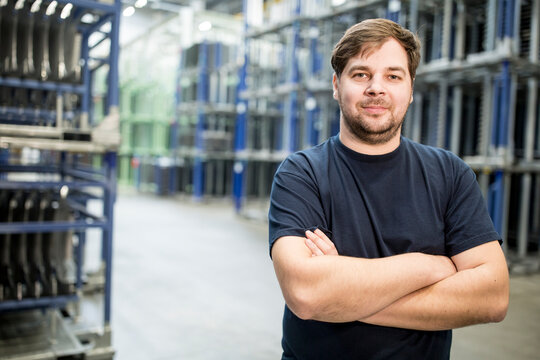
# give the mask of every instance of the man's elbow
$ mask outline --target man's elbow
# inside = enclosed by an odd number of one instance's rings
[[[507,312],[509,303],[509,299],[507,294],[503,295],[501,295],[499,299],[495,300],[490,312],[489,321],[490,322],[496,323],[501,322],[505,319]]]
[[[303,320],[313,320],[317,314],[316,307],[314,296],[308,290],[298,287],[285,296],[286,303],[290,310],[299,318]]]

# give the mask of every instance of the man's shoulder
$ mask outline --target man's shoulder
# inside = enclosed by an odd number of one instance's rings
[[[465,164],[464,161],[451,151],[441,148],[423,144],[414,141],[410,139],[404,137],[403,140],[410,153],[417,155],[420,160],[424,162],[433,162],[445,164],[450,165],[460,165]]]
[[[320,144],[307,149],[301,150],[288,155],[286,159],[283,161],[278,170],[280,172],[293,172],[295,173],[305,171],[312,172],[323,167],[324,164],[328,162],[329,153],[332,149],[334,145],[331,137]]]

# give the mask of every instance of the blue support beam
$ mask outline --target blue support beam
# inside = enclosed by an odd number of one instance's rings
[[[12,300],[4,301],[0,302],[0,312],[19,310],[40,308],[61,307],[65,306],[68,302],[74,302],[78,300],[78,297],[75,295],[66,296],[46,297],[35,299],[27,298],[29,299],[16,300]]]
[[[237,114],[235,126],[235,130],[234,149],[236,154],[246,151],[247,116],[248,108],[248,100],[239,96],[246,91],[247,87],[246,82],[247,74],[247,70],[249,63],[249,41],[246,35],[248,32],[248,22],[244,15],[244,30],[243,63],[239,71],[239,81],[236,92],[236,104]],[[236,159],[233,168],[233,195],[235,210],[238,214],[240,212],[244,201],[245,193],[245,175],[247,167],[247,161],[244,159]],[[243,0],[243,13],[247,15],[247,4],[248,0]]]
[[[289,95],[288,104],[288,117],[287,122],[289,127],[288,130],[289,138],[287,151],[293,152],[299,149],[298,138],[298,91],[295,89],[299,82],[299,78],[298,55],[297,55],[300,38],[300,21],[298,20],[301,12],[301,1],[297,0],[295,10],[295,21],[293,21],[292,28],[293,34],[290,64],[291,68],[289,83],[293,88]]]
[[[195,144],[196,154],[194,159],[193,180],[193,196],[196,201],[201,200],[204,194],[204,164],[202,156],[202,152],[204,151],[204,142],[203,135],[205,128],[206,119],[205,106],[208,101],[208,44],[206,40],[201,43],[199,48],[198,69],[197,100],[197,122],[195,132]]]
[[[306,102],[305,106],[306,110],[305,137],[308,146],[315,146],[319,141],[319,131],[317,128],[316,121],[319,120],[320,112],[320,108],[312,92],[308,91],[306,95]],[[312,78],[316,78],[318,73],[321,69],[322,61],[320,53],[318,51],[318,36],[319,32],[315,22],[313,20],[310,25],[312,30],[310,33],[310,63],[309,76]]]
[[[401,1],[399,0],[389,0],[387,9],[386,14],[386,18],[397,23],[400,23]]]
[[[491,186],[490,191],[490,200],[488,204],[489,211],[496,230],[500,234],[502,234],[503,219],[504,211],[504,174],[502,170],[497,170],[494,174],[494,181]]]
[[[90,114],[91,92],[91,73],[88,61],[84,61],[82,68],[82,77],[83,87],[87,90],[83,93],[81,101],[81,111],[84,113]],[[89,59],[89,45],[88,43],[89,35],[83,33],[82,38],[81,55],[83,59]]]
[[[23,79],[7,77],[0,77],[0,86],[4,86],[9,87],[30,89],[35,90],[44,90],[51,91],[72,93],[79,94],[83,94],[86,92],[86,88],[82,85],[78,85],[63,83],[47,81],[44,82],[36,80],[28,79]]]
[[[103,254],[103,258],[105,265],[105,283],[104,306],[104,320],[106,325],[110,324],[111,314],[112,264],[113,252],[113,247],[112,243],[113,237],[114,211],[114,204],[116,200],[116,187],[117,181],[116,177],[117,167],[116,165],[117,157],[116,153],[112,152],[105,153],[105,162],[108,173],[108,186],[104,193],[104,216],[107,220],[105,228],[103,230],[102,246]]]
[[[107,94],[109,107],[117,107],[119,104],[119,92],[118,85],[119,81],[118,72],[119,48],[119,39],[121,4],[120,0],[115,0],[114,7],[114,12],[111,21],[110,46],[109,61],[108,88],[108,92]],[[106,113],[109,114],[109,109],[106,109]]]
[[[74,221],[66,221],[44,222],[20,222],[0,223],[0,234],[13,234],[49,232],[65,232],[71,230],[85,230],[91,228],[98,228],[105,229],[108,225],[108,221],[95,221],[78,220]]]

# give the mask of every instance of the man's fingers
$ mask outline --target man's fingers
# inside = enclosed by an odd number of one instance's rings
[[[307,232],[306,230],[306,236],[318,249],[320,251],[325,255],[337,255],[337,251],[330,240],[326,241],[315,233],[308,230]]]
[[[311,251],[312,252],[312,256],[317,256],[324,255],[324,254],[313,242],[313,241],[308,238],[306,238],[305,241],[305,243]]]
[[[314,233],[317,235],[331,248],[335,247],[335,246],[331,240],[326,236],[326,234],[319,229],[316,229]]]

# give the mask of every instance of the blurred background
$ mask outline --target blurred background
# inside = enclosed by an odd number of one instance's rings
[[[414,83],[414,100],[407,114],[402,134],[414,140],[454,151],[474,169],[496,229],[500,232],[511,275],[511,301],[507,318],[500,324],[474,326],[454,331],[452,359],[537,359],[540,350],[540,103],[538,94],[540,75],[540,0],[229,0],[71,0],[0,0],[0,359],[280,359],[281,319],[284,304],[268,252],[266,213],[273,174],[287,154],[318,144],[339,131],[339,109],[332,97],[330,55],[333,47],[348,27],[366,18],[390,18],[417,33],[422,41],[422,60]]]

